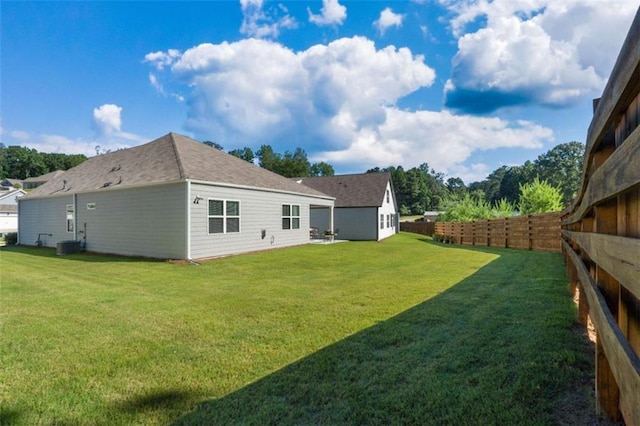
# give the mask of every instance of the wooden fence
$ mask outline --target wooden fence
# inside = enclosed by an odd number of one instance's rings
[[[482,220],[470,222],[435,222],[435,235],[440,239],[457,244],[510,248],[541,251],[561,252],[561,211],[547,214],[517,216],[501,219]]]
[[[582,184],[577,197],[569,208],[562,213],[562,245],[572,292],[578,292],[580,321],[586,326],[590,319],[596,329],[596,394],[599,412],[608,414],[614,421],[623,421],[629,425],[640,425],[640,285],[640,125],[640,14],[639,9],[601,98],[594,102],[594,115],[588,130]]]
[[[400,231],[416,233],[431,236],[433,236],[435,232],[435,222],[400,222]]]

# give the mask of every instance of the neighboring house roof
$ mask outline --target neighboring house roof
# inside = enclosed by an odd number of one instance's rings
[[[15,202],[15,197],[20,197],[25,195],[27,193],[21,189],[11,189],[9,190],[0,190],[0,205],[17,205],[16,200]]]
[[[33,198],[113,189],[190,180],[208,182],[224,185],[249,187],[308,195],[325,198],[333,198],[314,189],[303,186],[272,172],[182,135],[170,133],[146,144],[93,157],[31,191],[25,198]]]
[[[65,172],[65,171],[61,170],[57,170],[43,175],[34,177],[30,177],[22,181],[23,185],[25,183],[43,183],[53,179],[59,176]]]
[[[333,176],[311,177],[298,178],[294,180],[299,183],[335,197],[335,207],[377,207],[381,205],[384,199],[387,186],[391,179],[391,174],[386,172],[381,173],[371,173]]]
[[[0,213],[16,213],[17,215],[18,210],[18,206],[16,205],[12,205],[0,204]]]
[[[4,178],[0,183],[1,186],[8,187],[13,187],[18,184],[21,185],[23,181],[19,179],[9,178]]]

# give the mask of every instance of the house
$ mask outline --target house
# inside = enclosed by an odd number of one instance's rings
[[[11,232],[17,232],[18,228],[18,213],[17,209],[18,205],[18,199],[27,193],[21,189],[15,189],[11,188],[9,189],[4,189],[0,190],[0,234],[5,234]]]
[[[297,178],[297,182],[329,195],[335,197],[334,220],[334,227],[330,225],[327,211],[311,209],[311,226],[324,230],[331,229],[338,230],[337,238],[349,240],[373,240],[378,241],[388,237],[398,232],[398,210],[390,173],[368,173],[346,175]]]
[[[170,259],[200,259],[308,243],[311,209],[325,209],[331,218],[334,198],[184,136],[170,133],[146,144],[93,157],[33,190],[19,201],[19,244],[33,245],[42,234],[41,244],[52,247],[65,240],[79,240],[87,251]]]
[[[5,178],[0,181],[0,189],[1,187],[8,188],[21,188],[23,185],[23,181],[19,179],[9,178]]]
[[[36,188],[53,179],[59,176],[65,172],[62,170],[57,170],[46,174],[35,177],[31,177],[26,179],[22,181],[22,187],[25,189],[32,189]]]

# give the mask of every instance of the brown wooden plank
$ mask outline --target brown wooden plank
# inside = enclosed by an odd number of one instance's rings
[[[620,391],[621,396],[632,411],[626,414],[625,421],[632,424],[640,424],[640,359],[621,332],[615,320],[606,306],[606,302],[580,259],[567,243],[563,241],[569,259],[575,266],[584,292],[588,301],[590,316],[597,330],[598,338]],[[617,413],[608,413],[613,417]]]
[[[608,235],[567,231],[563,231],[564,236],[580,245],[581,249],[585,251],[591,259],[610,274],[626,288],[636,297],[640,299],[640,240],[631,238]]]
[[[593,174],[589,180],[579,207],[566,219],[562,223],[563,225],[576,222],[583,218],[593,206],[609,198],[614,197],[623,192],[640,183],[640,125],[628,138],[625,143],[616,150]]]

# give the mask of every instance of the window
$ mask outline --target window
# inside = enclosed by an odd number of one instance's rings
[[[395,215],[391,215],[391,227],[395,227]]]
[[[74,232],[74,206],[72,205],[67,205],[66,208],[66,228],[68,233],[70,233]]]
[[[384,214],[380,214],[380,229],[384,229]]]
[[[224,233],[235,233],[240,232],[240,220],[239,201],[218,200],[210,199],[208,201],[208,230],[209,234]]]
[[[391,221],[389,213],[386,217],[387,228],[390,228],[391,226],[390,219]]]
[[[282,229],[286,230],[289,229],[300,229],[300,206],[296,205],[282,204]]]
[[[386,193],[386,202],[389,203],[390,203],[390,192],[387,188]]]

